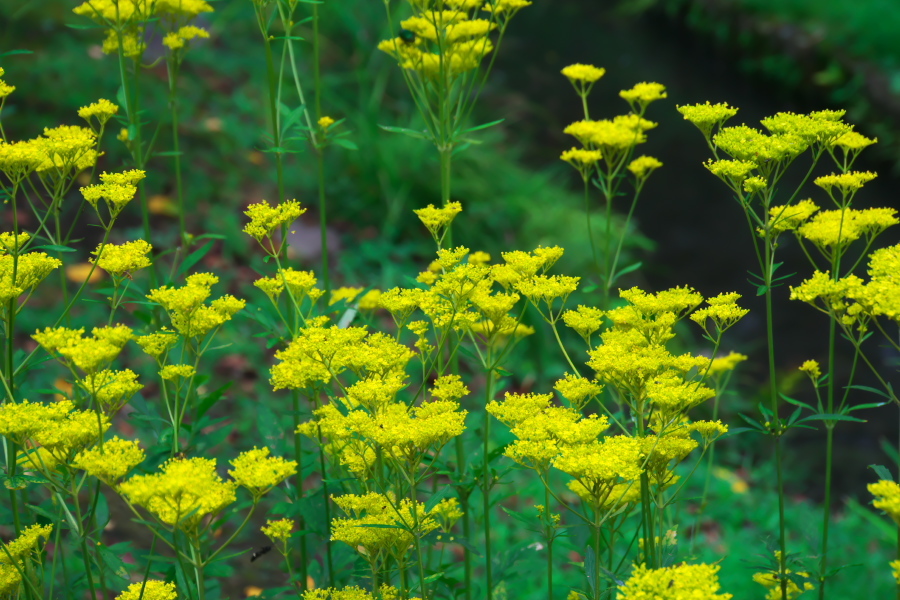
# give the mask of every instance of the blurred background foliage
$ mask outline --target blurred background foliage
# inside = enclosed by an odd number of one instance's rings
[[[736,377],[737,392],[722,402],[721,419],[736,426],[739,412],[751,412],[765,381],[763,319],[746,274],[754,262],[739,212],[724,187],[700,165],[709,153],[700,135],[674,110],[674,105],[722,100],[742,109],[732,123],[754,124],[774,112],[844,108],[859,131],[880,141],[857,162],[857,169],[878,171],[881,177],[866,187],[857,207],[899,206],[894,180],[900,168],[900,3],[887,0],[633,0],[625,2],[539,1],[515,18],[472,124],[506,119],[454,158],[453,198],[466,208],[454,228],[454,242],[498,257],[501,251],[561,244],[567,251],[556,272],[581,275],[591,270],[579,177],[557,157],[573,143],[561,130],[580,117],[580,104],[559,69],[577,61],[608,69],[592,96],[592,116],[606,118],[628,111],[617,92],[643,80],[666,84],[670,98],[651,107],[648,117],[661,123],[641,152],[659,157],[666,166],[651,177],[639,202],[623,265],[642,259],[643,268],[621,284],[655,290],[689,284],[707,296],[734,289],[754,312],[736,328],[727,348],[751,355]],[[332,147],[326,155],[333,264],[338,284],[389,287],[406,283],[430,263],[434,245],[411,211],[440,200],[436,153],[422,141],[384,131],[378,125],[421,128],[394,61],[373,48],[389,34],[382,3],[371,0],[326,1],[322,8],[324,112],[345,122],[358,151]],[[227,235],[201,263],[236,286],[253,280],[262,258],[241,230],[246,204],[276,197],[273,159],[266,152],[264,52],[249,1],[219,0],[204,22],[212,37],[189,52],[181,85],[181,130],[189,231]],[[0,0],[0,53],[18,48],[32,53],[2,58],[6,81],[18,87],[3,111],[4,128],[11,140],[35,137],[42,127],[78,123],[75,111],[100,97],[115,99],[118,77],[114,58],[102,55],[99,32],[71,13],[71,3],[55,0]],[[695,550],[702,559],[752,560],[771,515],[769,452],[757,437],[736,436],[721,443],[716,462],[729,466],[738,481],[755,486],[753,495],[741,495],[719,475],[722,496],[698,525],[708,543]],[[887,532],[875,527],[864,486],[875,478],[865,465],[895,460],[884,451],[895,444],[896,419],[882,417],[865,424],[847,423],[838,428],[835,473],[839,495],[850,499],[833,534],[847,562],[863,563],[867,574],[885,570],[876,548],[890,546]],[[789,302],[783,287],[776,340],[786,376],[825,345],[826,319],[802,304]],[[315,269],[320,245],[315,210],[315,165],[307,149],[288,157],[286,190],[311,210],[298,222],[292,246],[302,267]],[[244,398],[269,398],[268,355],[260,354],[245,321],[233,347],[219,356],[216,375],[237,382],[233,392]],[[789,490],[796,499],[818,500],[822,432],[808,432],[789,438]],[[517,351],[524,379],[509,383],[522,390],[543,390],[566,369],[548,336],[535,335]],[[158,248],[176,245],[177,231],[169,202],[174,180],[170,157],[153,159],[147,188],[154,200]],[[275,448],[289,420],[274,403],[225,402],[222,408],[246,416]],[[152,123],[163,119],[156,148],[169,151],[164,64],[157,64],[143,83],[143,102]],[[783,255],[796,284],[809,273],[798,247],[786,241]],[[736,592],[737,578],[747,576],[739,562],[722,570],[723,589]],[[127,154],[113,141],[100,169],[119,170]],[[786,393],[805,400],[801,379],[785,376]],[[509,503],[525,506],[540,490],[525,487]],[[120,241],[141,236],[137,220],[119,231]],[[895,374],[897,357],[881,353],[881,368]],[[865,578],[869,596],[880,597],[878,578]],[[814,507],[799,503],[795,518],[813,518]],[[151,41],[147,61],[162,55],[158,40]],[[866,553],[856,539],[861,527],[868,527]],[[266,576],[266,566],[242,577],[249,582]],[[888,230],[881,244],[897,244],[900,235]],[[515,541],[522,533],[509,523],[504,535]],[[603,227],[599,200],[593,224]],[[570,304],[592,302],[587,291]],[[514,568],[527,574],[527,555]],[[94,247],[89,229],[84,252]],[[847,593],[861,595],[858,580]]]

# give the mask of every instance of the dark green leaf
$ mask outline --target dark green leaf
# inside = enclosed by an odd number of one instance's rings
[[[634,263],[625,267],[616,273],[613,279],[613,283],[617,280],[622,276],[632,272],[640,268],[644,264],[641,261]]]
[[[429,498],[425,505],[425,512],[428,513],[432,511],[439,503],[449,496],[453,489],[449,486],[444,486],[443,488]]]
[[[418,131],[406,128],[382,125],[379,125],[380,128],[386,131],[397,133],[401,133],[405,135],[419,139],[431,139],[427,132],[423,131]]]
[[[354,151],[358,150],[358,146],[352,141],[347,139],[342,138],[338,138],[333,140],[334,144],[345,148],[349,150],[353,150]]]
[[[885,467],[881,465],[871,464],[873,465],[869,465],[869,468],[873,469],[880,480],[894,481],[892,473]]]
[[[214,243],[211,242],[190,253],[183,261],[178,270],[179,277],[186,273],[189,270],[205,256],[213,247]]]
[[[840,421],[863,422],[867,422],[866,420],[840,414],[818,414],[809,416],[802,419],[797,423],[803,422],[820,420],[818,421]]]
[[[155,153],[155,156],[159,157],[182,156],[184,153],[180,151],[161,151],[163,152],[159,152]]]
[[[506,119],[500,119],[493,121],[480,125],[472,127],[461,132],[463,133],[467,133],[484,129],[491,127],[503,122]]]

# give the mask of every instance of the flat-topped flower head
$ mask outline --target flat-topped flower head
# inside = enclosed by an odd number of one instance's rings
[[[694,565],[684,564],[656,569],[651,569],[642,564],[636,566],[628,580],[618,588],[618,600],[679,600],[683,599],[700,600],[729,600],[734,596],[729,593],[718,593],[721,587],[718,580],[719,565],[710,565],[702,564]]]
[[[418,209],[413,211],[419,218],[429,231],[438,244],[443,238],[445,232],[450,226],[455,217],[463,210],[460,202],[451,202],[437,209],[430,203],[426,208]]]
[[[117,596],[114,600],[177,600],[178,596],[177,590],[175,584],[171,582],[166,582],[159,580],[146,580],[148,581],[134,583],[130,584],[127,589]]]
[[[854,194],[866,184],[876,178],[878,174],[871,172],[858,172],[853,171],[845,173],[828,175],[819,177],[814,180],[814,183],[825,190],[831,195],[833,188],[837,188],[843,199],[843,204],[847,204],[848,198],[852,198]]]
[[[877,138],[869,138],[855,131],[849,131],[831,142],[831,146],[841,148],[847,154],[857,154],[863,149],[878,142]]]
[[[726,103],[722,103],[712,104],[708,101],[703,104],[688,105],[676,106],[677,110],[683,115],[684,119],[695,125],[703,133],[704,137],[709,138],[713,129],[720,127],[725,122],[737,114],[738,109],[730,106]]]
[[[162,41],[163,45],[172,50],[180,50],[184,48],[189,41],[196,39],[207,39],[211,36],[208,31],[199,27],[188,25],[180,28],[165,35]]]
[[[739,363],[746,361],[749,357],[746,355],[732,351],[726,356],[714,358],[709,369],[709,373],[714,376],[734,370]]]
[[[651,102],[667,98],[664,85],[654,82],[642,82],[634,85],[630,90],[623,90],[619,92],[620,97],[626,100],[636,113],[642,113]]]
[[[582,98],[586,98],[594,84],[605,75],[605,69],[586,64],[576,63],[563,68],[561,72],[570,82],[574,87],[576,91]]]
[[[99,445],[79,453],[71,465],[85,471],[90,475],[96,477],[108,485],[114,486],[145,458],[145,453],[136,441],[124,440],[116,437],[103,443],[102,449]]]
[[[261,532],[269,538],[274,543],[285,542],[291,537],[295,523],[290,519],[285,519],[275,520],[267,520],[266,525],[260,528]]]
[[[78,116],[84,119],[90,123],[91,118],[96,118],[102,128],[118,111],[119,107],[113,103],[105,99],[101,99],[96,102],[81,108],[78,111]]]
[[[210,273],[196,273],[187,277],[185,285],[179,288],[165,286],[151,290],[146,297],[162,306],[167,313],[176,331],[187,338],[204,336],[210,331],[222,325],[245,306],[246,302],[227,294],[214,300],[207,306],[205,302],[211,293],[211,286],[218,282],[218,277]]]
[[[655,170],[663,165],[663,163],[654,157],[646,156],[640,156],[629,163],[627,169],[639,180],[644,180]]]
[[[259,242],[266,238],[270,238],[272,234],[277,228],[288,225],[307,211],[295,200],[288,200],[276,206],[272,206],[265,200],[258,203],[250,204],[243,213],[250,218],[250,222],[242,230]]]
[[[163,463],[158,473],[135,476],[120,484],[118,489],[132,503],[143,507],[164,523],[183,530],[193,531],[207,515],[214,515],[235,501],[236,482],[226,482],[217,475],[215,459],[195,458],[184,459],[176,458]]]
[[[836,140],[852,130],[852,126],[842,121],[843,116],[845,111],[820,111],[805,115],[786,112],[780,112],[773,116],[762,119],[761,123],[772,133],[780,135],[790,134],[799,136],[810,145],[817,143],[829,146]]]
[[[96,263],[99,267],[116,276],[120,276],[151,266],[151,259],[147,256],[152,250],[152,244],[140,239],[131,242],[127,242],[118,245],[114,244],[99,245],[92,253],[97,259],[91,259],[91,263]]]
[[[285,479],[296,472],[298,463],[278,457],[270,456],[270,450],[266,447],[249,450],[242,453],[230,463],[235,467],[229,473],[238,485],[246,488],[256,496],[261,495],[280,483]]]

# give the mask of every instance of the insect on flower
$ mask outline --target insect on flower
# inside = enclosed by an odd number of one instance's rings
[[[253,562],[264,555],[272,550],[272,546],[263,546],[258,550],[253,553],[250,558],[250,562]]]
[[[405,43],[409,44],[414,43],[416,39],[416,35],[413,31],[403,28],[401,28],[398,33],[398,37]]]

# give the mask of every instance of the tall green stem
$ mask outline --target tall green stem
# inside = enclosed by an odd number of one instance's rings
[[[294,459],[297,464],[297,472],[295,477],[296,497],[296,502],[299,504],[303,498],[303,471],[302,448],[302,435],[296,431],[300,424],[299,403],[299,392],[292,390],[292,403],[294,439]],[[300,538],[300,553],[301,591],[307,591],[308,564],[308,559],[306,537],[305,535]],[[301,530],[305,530],[305,520],[302,514],[299,517],[299,526]]]
[[[463,513],[462,522],[464,537],[468,543],[471,539],[471,518],[469,512],[469,499],[468,492],[465,493],[459,492],[461,507]],[[466,600],[471,600],[471,573],[472,569],[471,558],[471,553],[467,544],[463,549],[464,553],[464,573],[465,595]],[[466,469],[465,455],[462,437],[457,435],[454,439],[455,445],[457,464],[457,475],[461,480],[465,477]]]
[[[281,137],[277,103],[278,85],[270,39],[263,25],[264,21],[261,21],[261,29],[264,39],[267,75],[270,116],[272,123],[273,143],[275,147],[277,185],[278,193],[278,204],[282,203],[285,198],[284,188],[282,142]]]
[[[486,595],[487,600],[493,600],[493,584],[491,538],[490,492],[493,484],[490,472],[489,457],[490,417],[485,410],[484,416],[483,437],[483,460],[482,483],[485,538],[485,567],[487,588]],[[487,376],[485,395],[486,399],[485,406],[493,400],[494,375],[493,366],[490,361],[490,354],[488,359],[490,367]]]

